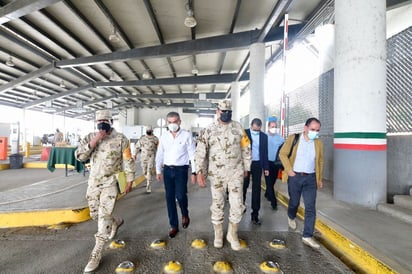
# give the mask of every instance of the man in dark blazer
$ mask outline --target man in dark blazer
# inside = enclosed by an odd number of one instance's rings
[[[261,197],[261,184],[262,170],[264,170],[264,175],[269,176],[268,152],[268,138],[266,134],[261,131],[262,122],[259,118],[254,118],[251,123],[251,128],[245,130],[250,140],[252,153],[252,162],[250,171],[245,178],[243,188],[243,199],[245,204],[247,191],[250,181],[250,174],[252,177],[252,208],[251,219],[252,223],[256,225],[260,225],[259,214]]]

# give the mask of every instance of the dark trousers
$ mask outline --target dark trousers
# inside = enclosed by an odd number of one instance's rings
[[[289,195],[288,214],[289,218],[294,219],[296,218],[296,215],[300,202],[301,195],[303,198],[305,209],[305,211],[303,237],[312,237],[314,232],[315,223],[316,215],[316,198],[317,190],[316,177],[315,173],[307,175],[301,175],[297,174],[292,177],[288,176],[288,191]]]
[[[250,176],[252,176],[252,214],[251,214],[253,218],[258,217],[260,208],[260,204],[261,198],[260,200],[261,192],[261,185],[262,167],[260,161],[252,161],[251,168],[251,170],[244,180],[243,191],[243,200],[245,204],[247,190],[249,186],[250,180]]]
[[[181,210],[182,216],[188,216],[188,202],[187,193],[188,171],[188,166],[164,166],[164,178],[165,194],[167,206],[168,215],[169,219],[169,223],[172,228],[178,228],[178,216],[176,204],[176,198],[178,202]]]
[[[277,201],[275,196],[274,187],[274,186],[276,182],[279,169],[280,168],[276,167],[273,161],[269,161],[269,176],[265,176],[266,187],[265,196],[270,202],[272,207],[277,207]]]

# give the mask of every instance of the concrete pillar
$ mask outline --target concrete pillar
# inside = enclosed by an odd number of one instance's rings
[[[256,43],[251,45],[250,50],[250,91],[249,120],[249,124],[252,119],[256,118],[260,118],[263,124],[262,126],[262,130],[266,129],[265,128],[266,117],[264,101],[264,88],[265,66],[265,45],[262,43]]]
[[[240,103],[240,87],[239,82],[236,81],[231,83],[231,91],[232,109],[232,120],[237,121],[241,120],[240,119],[239,105]]]
[[[386,37],[386,0],[335,0],[335,36],[334,105],[334,195],[335,199],[372,208],[375,208],[378,203],[386,201],[386,149]]]

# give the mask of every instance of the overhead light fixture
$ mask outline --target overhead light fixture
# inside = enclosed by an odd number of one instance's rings
[[[115,81],[116,80],[114,72],[112,72],[110,77],[109,80],[111,81]]]
[[[194,16],[194,12],[193,11],[190,7],[189,4],[186,4],[187,14],[187,16],[184,21],[184,25],[189,28],[192,28],[196,26],[197,24],[197,22]]]
[[[109,36],[109,40],[114,43],[116,43],[120,41],[120,39],[118,35],[117,31],[114,25],[113,26],[113,31]]]
[[[10,55],[9,58],[6,62],[5,64],[10,67],[14,67],[15,65],[14,61],[13,63],[13,59]]]
[[[171,101],[169,99],[166,103],[166,105],[171,105]]]
[[[144,70],[142,75],[143,79],[149,79],[150,77],[150,75],[149,70]]]
[[[196,65],[193,65],[192,71],[191,69],[192,74],[197,75],[199,72]]]
[[[64,80],[62,80],[59,85],[61,88],[65,88],[66,86],[64,82]]]
[[[156,92],[158,96],[159,95],[163,95],[163,91],[161,90],[160,90]]]

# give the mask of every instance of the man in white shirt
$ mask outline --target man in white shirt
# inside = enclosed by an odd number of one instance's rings
[[[187,184],[188,180],[189,160],[192,168],[191,182],[193,185],[196,181],[196,177],[194,161],[195,144],[190,132],[180,128],[181,121],[180,116],[177,112],[169,112],[166,117],[169,131],[163,134],[160,139],[156,157],[156,168],[157,180],[160,182],[162,178],[161,170],[163,165],[163,178],[165,189],[165,193],[170,227],[169,234],[169,238],[174,238],[179,231],[177,207],[176,206],[176,198],[180,206],[182,218],[182,226],[185,230],[189,225],[190,221],[188,211]]]

